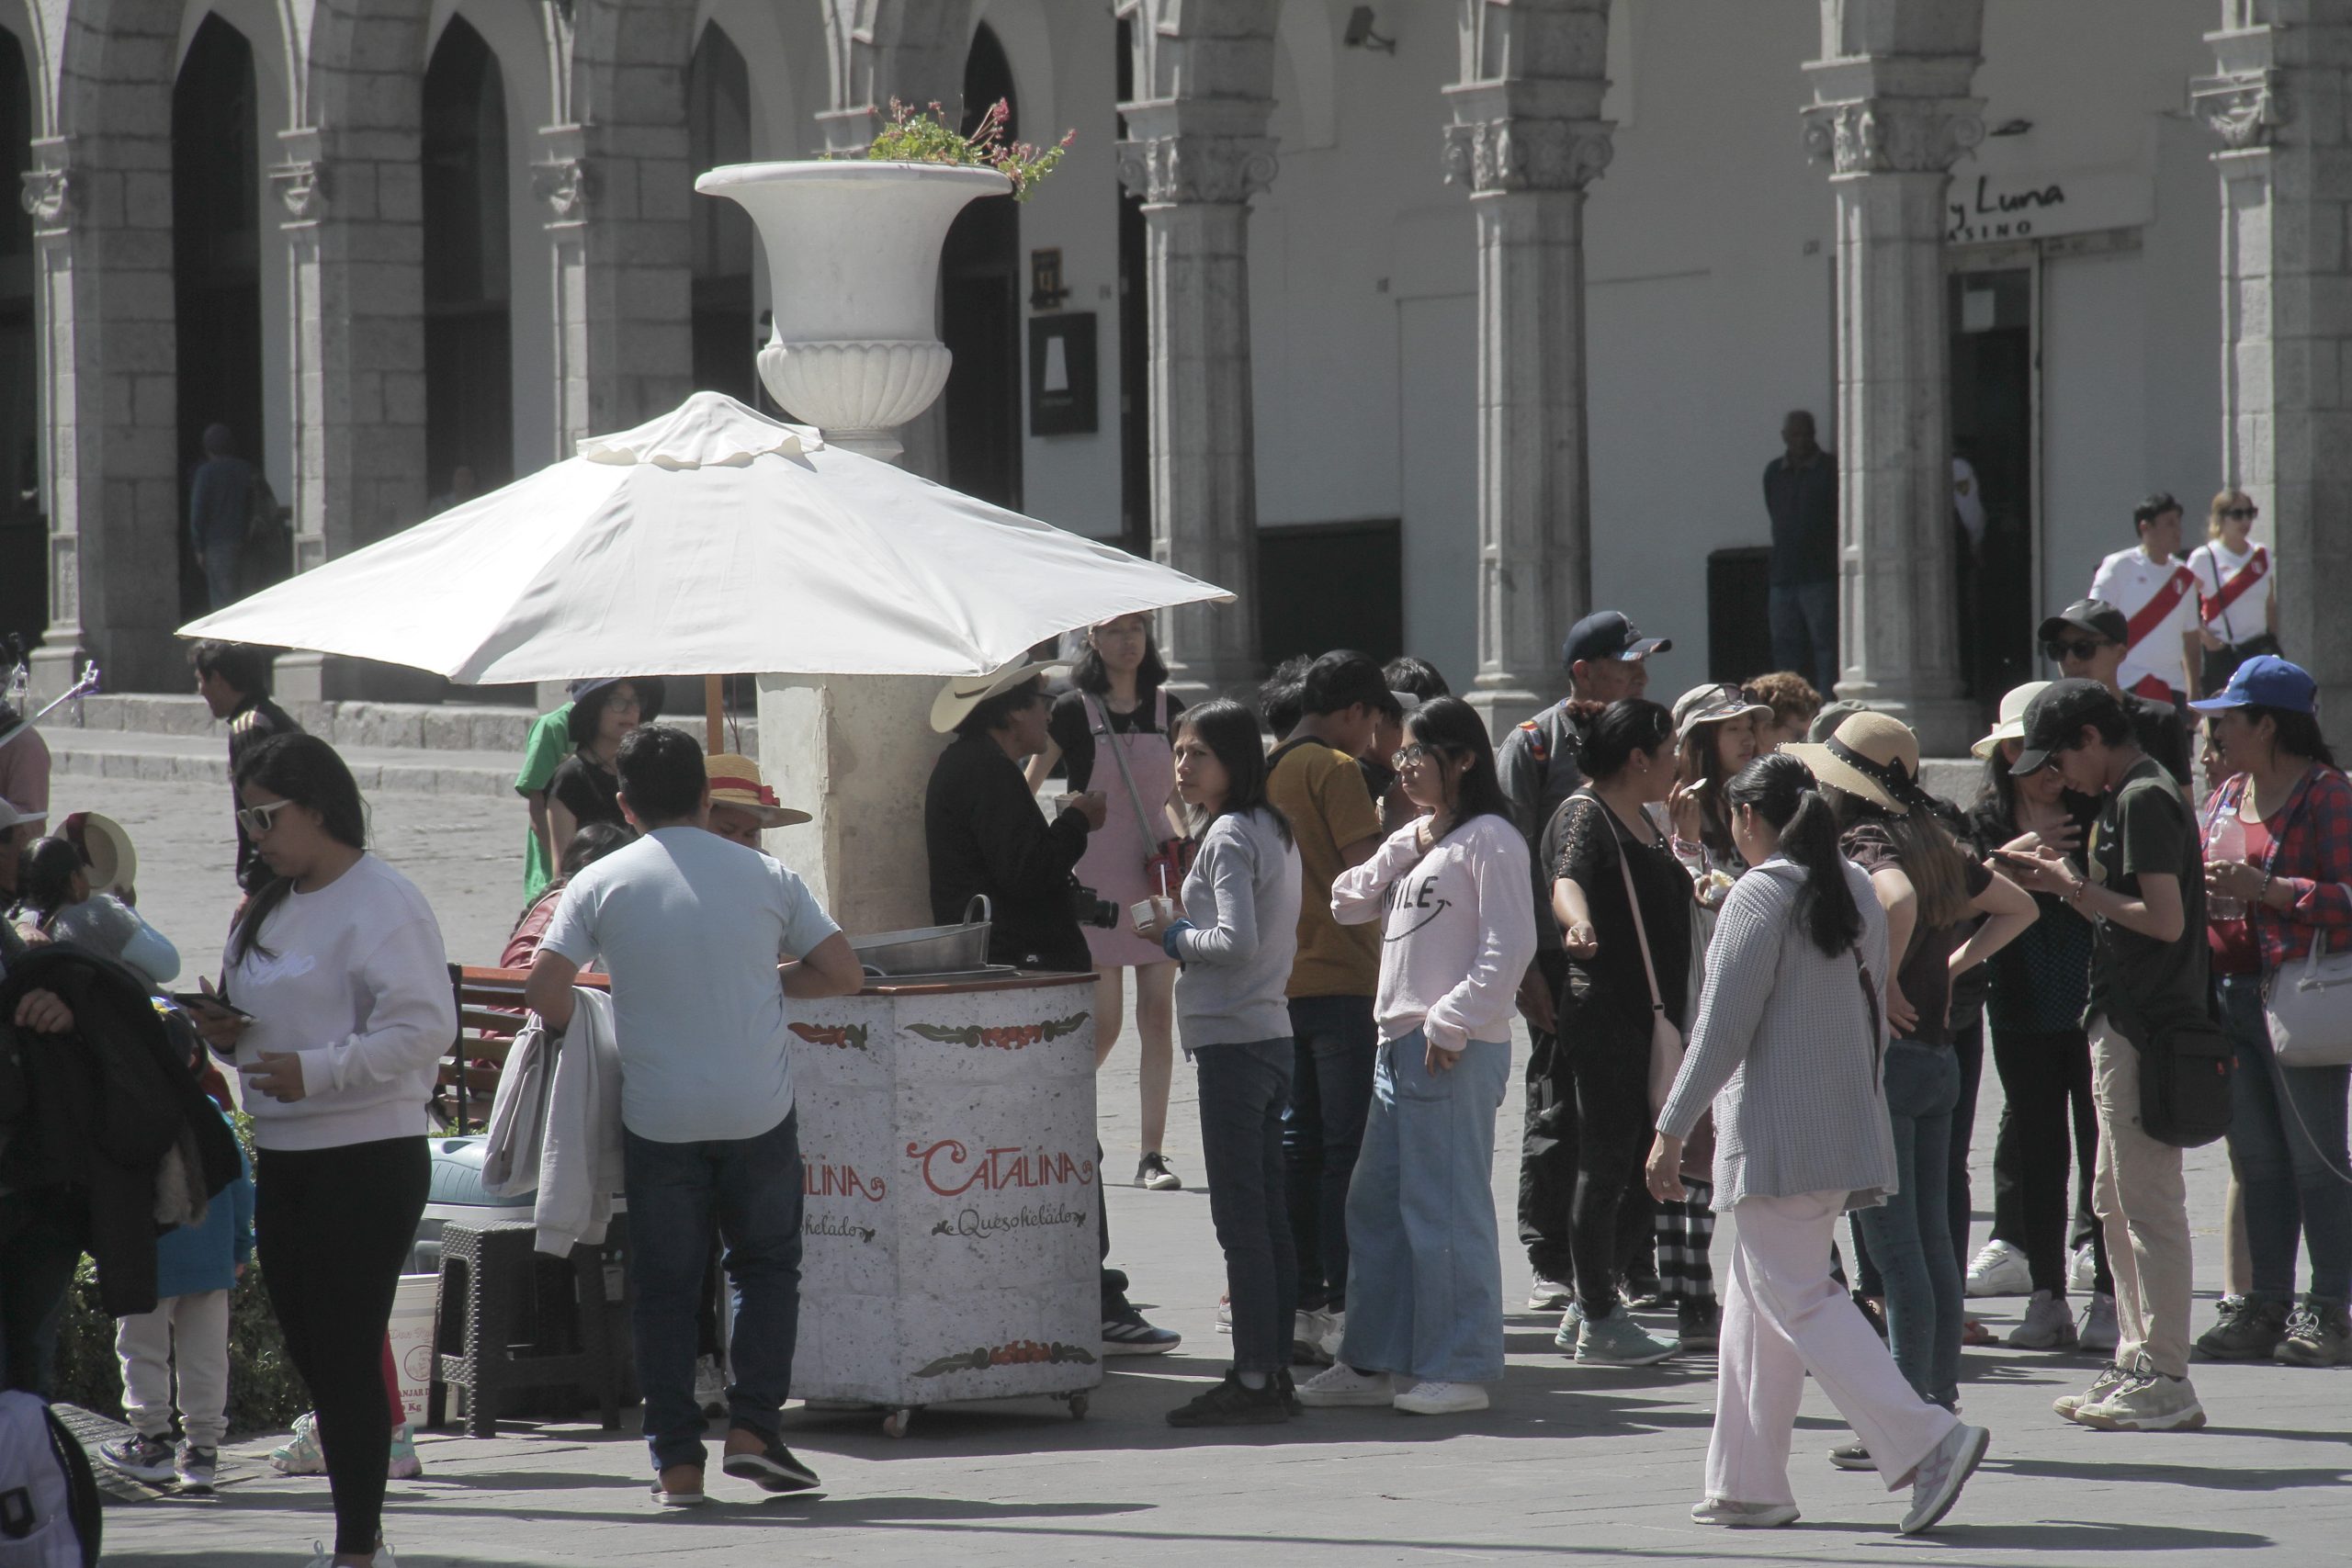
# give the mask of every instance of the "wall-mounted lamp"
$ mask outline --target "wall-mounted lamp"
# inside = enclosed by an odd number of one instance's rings
[[[1345,27],[1342,41],[1346,47],[1383,51],[1395,54],[1397,41],[1378,34],[1374,29],[1374,8],[1369,6],[1359,6],[1352,8]]]
[[[1986,134],[1995,137],[2007,137],[2025,135],[2032,130],[2034,123],[2031,119],[2013,118],[1991,129]]]

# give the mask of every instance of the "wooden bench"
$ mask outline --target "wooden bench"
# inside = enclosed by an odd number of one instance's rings
[[[449,1053],[439,1066],[435,1100],[450,1134],[462,1136],[485,1125],[504,1063],[515,1038],[528,1020],[523,996],[529,971],[452,964],[448,965],[459,1025]],[[574,984],[602,989],[609,987],[603,974],[582,973]]]

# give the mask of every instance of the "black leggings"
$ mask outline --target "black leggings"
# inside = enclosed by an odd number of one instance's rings
[[[391,1416],[382,1372],[384,1339],[399,1277],[412,1247],[429,1189],[430,1165],[425,1138],[417,1136],[314,1150],[261,1150],[257,1157],[254,1224],[264,1281],[295,1369],[310,1390],[334,1505],[336,1553],[371,1553],[378,1547],[390,1447]]]
[[[2098,1138],[2087,1038],[2080,1029],[2037,1032],[1995,1028],[1992,1051],[2005,1097],[1995,1158],[1996,1214],[1992,1235],[2018,1247],[2026,1255],[2033,1288],[2063,1297],[2067,1290],[2067,1236],[2071,1213],[2069,1167],[2077,1162],[2086,1186],[2095,1167]],[[2113,1292],[2102,1231],[2092,1229],[2098,1292]]]
[[[1648,1100],[1648,1038],[1634,1039],[1589,1013],[1562,1035],[1575,1091],[1577,1175],[1570,1218],[1570,1243],[1575,1263],[1575,1291],[1589,1318],[1606,1317],[1619,1302],[1618,1277],[1629,1267],[1629,1243],[1650,1243],[1653,1224],[1648,1197],[1641,1175],[1651,1137]]]

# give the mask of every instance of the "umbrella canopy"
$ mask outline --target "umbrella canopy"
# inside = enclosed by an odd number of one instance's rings
[[[995,671],[1059,632],[1131,613],[1234,596],[1220,588],[824,443],[817,431],[772,420],[720,394],[698,392],[670,415],[622,434],[583,440],[578,456],[187,625],[180,635],[301,649],[424,669],[466,684],[510,683],[609,675],[752,672],[951,676]]]

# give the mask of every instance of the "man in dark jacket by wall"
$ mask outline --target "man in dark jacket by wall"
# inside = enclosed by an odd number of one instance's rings
[[[271,659],[266,649],[250,645],[207,638],[195,644],[188,656],[196,673],[196,688],[214,717],[229,722],[228,774],[233,780],[243,753],[274,735],[300,732],[300,726],[270,698]],[[238,885],[250,894],[268,879],[267,867],[258,860],[241,822],[236,827],[238,847],[235,866]],[[238,804],[232,784],[232,818]]]
[[[205,459],[194,469],[189,494],[189,530],[194,549],[204,572],[210,609],[219,610],[242,597],[241,558],[254,507],[257,473],[252,464],[234,454],[232,434],[226,424],[209,424],[203,434]]]

